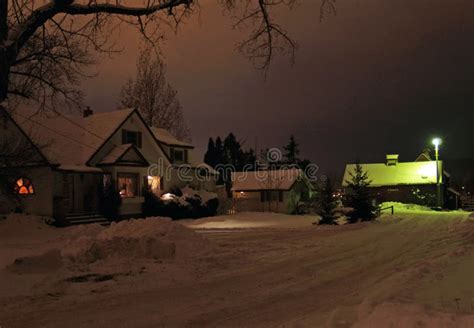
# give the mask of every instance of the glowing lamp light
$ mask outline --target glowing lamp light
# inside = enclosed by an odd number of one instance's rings
[[[432,141],[433,145],[437,148],[436,149],[441,145],[442,141],[440,138],[434,138]]]
[[[163,200],[172,200],[175,196],[173,194],[169,193],[166,193],[162,195],[161,198]]]

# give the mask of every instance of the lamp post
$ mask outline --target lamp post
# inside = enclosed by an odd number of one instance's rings
[[[437,196],[437,205],[440,209],[442,207],[441,202],[441,188],[440,181],[439,162],[439,147],[441,144],[442,140],[440,138],[436,138],[432,140],[432,142],[435,147],[436,168],[436,176]]]

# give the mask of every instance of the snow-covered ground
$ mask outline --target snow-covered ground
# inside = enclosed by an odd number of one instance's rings
[[[0,327],[158,327],[162,326],[265,327],[474,327],[474,215],[462,212],[441,212],[406,208],[393,216],[385,215],[377,222],[338,226],[316,226],[312,224],[317,218],[264,213],[249,213],[177,222],[157,218],[122,222],[107,228],[95,225],[59,229],[46,226],[39,218],[16,215],[0,222]]]

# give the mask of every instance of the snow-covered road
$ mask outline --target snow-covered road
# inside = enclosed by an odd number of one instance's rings
[[[5,327],[171,327],[181,326],[200,327],[289,327],[474,327],[474,218],[469,218],[467,212],[442,213],[417,211],[387,216],[377,222],[340,226],[313,226],[313,218],[245,213],[241,215],[182,222],[186,226],[197,230],[211,245],[197,258],[182,257],[154,260],[147,259],[98,261],[85,266],[69,267],[44,273],[15,273],[4,269],[0,274],[0,286],[6,293],[0,292],[0,326]],[[40,233],[23,232],[29,239],[13,238],[11,230],[5,239],[0,225],[1,254],[12,254],[19,249],[22,256],[52,247],[66,247],[67,233],[76,235],[98,233],[92,227],[68,232],[70,228],[60,230],[61,238],[53,238],[59,230],[48,228]]]

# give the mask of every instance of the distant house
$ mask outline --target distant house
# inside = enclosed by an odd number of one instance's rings
[[[439,180],[441,187],[441,201],[444,207],[449,208],[458,208],[459,204],[459,193],[450,187],[450,175],[443,167],[443,161],[438,161],[438,169],[435,161],[431,160],[429,153],[424,152],[413,162],[399,162],[397,154],[391,155],[386,155],[386,163],[369,163],[361,164],[364,171],[368,173],[369,180],[371,181],[370,187],[374,196],[379,202],[390,201],[419,204],[433,207],[437,205],[437,170],[439,173]],[[348,182],[351,178],[350,174],[354,171],[356,164],[347,164],[345,170],[342,183],[343,189],[348,187]]]
[[[297,169],[285,169],[280,170],[237,172],[232,173],[232,194],[236,211],[266,211],[284,213],[294,213],[299,203],[309,200],[314,188],[307,179],[302,171]]]
[[[122,199],[121,216],[139,215],[144,199],[142,193],[143,187],[148,187],[158,196],[175,188],[189,185],[195,188],[211,190],[216,187],[213,179],[196,179],[201,174],[215,174],[210,167],[195,160],[192,144],[178,140],[165,130],[151,127],[147,125],[138,111],[133,109],[127,109],[94,114],[90,109],[84,111],[84,116],[59,114],[51,115],[34,115],[28,110],[16,110],[10,115],[4,108],[0,108],[0,116],[2,123],[0,130],[0,137],[6,140],[21,141],[32,146],[33,151],[27,162],[16,165],[3,180],[8,182],[2,189],[3,193],[17,193],[24,212],[55,217],[64,215],[71,218],[86,214],[91,215],[99,213],[100,191],[106,186],[114,183]],[[179,170],[186,165],[186,170]]]

